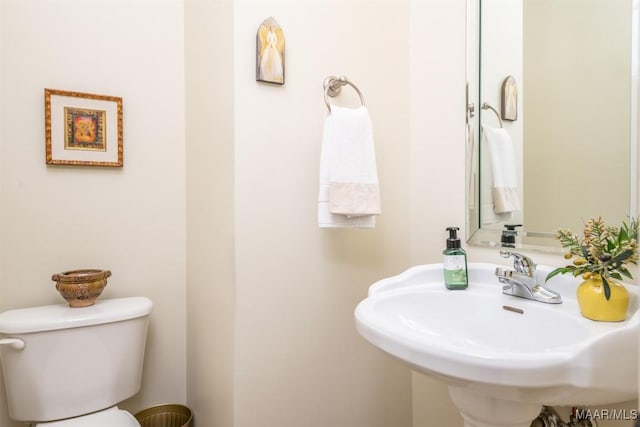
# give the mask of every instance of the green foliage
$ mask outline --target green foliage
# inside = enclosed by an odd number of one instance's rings
[[[555,269],[547,275],[546,281],[559,274],[571,274],[575,277],[581,275],[585,280],[595,275],[599,275],[602,279],[606,299],[610,298],[610,288],[607,278],[623,280],[623,276],[632,280],[632,275],[624,265],[629,264],[638,265],[638,235],[639,223],[637,218],[631,218],[628,224],[624,221],[620,227],[607,226],[601,217],[591,217],[585,224],[582,236],[575,235],[571,230],[564,228],[557,229],[555,236],[562,246],[567,249],[566,259],[573,259],[572,264]]]

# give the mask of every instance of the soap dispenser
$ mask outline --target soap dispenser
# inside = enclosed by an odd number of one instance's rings
[[[458,227],[448,227],[449,236],[446,241],[446,248],[443,252],[443,258],[444,276],[446,288],[451,290],[464,289],[468,287],[466,252],[461,247],[461,242],[457,235]]]
[[[517,227],[521,227],[523,224],[505,224],[501,236],[501,246],[503,247],[516,248],[516,238],[519,232],[514,229]]]

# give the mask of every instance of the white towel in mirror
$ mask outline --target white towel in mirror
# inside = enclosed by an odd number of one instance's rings
[[[518,187],[517,170],[513,144],[509,133],[503,128],[494,128],[482,125],[483,139],[490,155],[493,184],[492,189],[494,209],[494,213],[503,213],[516,211],[520,211],[520,197]]]

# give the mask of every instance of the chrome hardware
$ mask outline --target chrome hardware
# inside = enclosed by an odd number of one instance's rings
[[[491,109],[489,110],[493,111],[497,118],[501,129],[503,127],[503,123],[501,118],[500,115],[496,109],[486,102],[484,102],[481,104],[481,108],[484,110]]]
[[[475,114],[475,105],[473,102],[469,102],[469,84],[467,81],[465,91],[466,114],[466,124],[469,125],[472,118],[474,118]]]
[[[536,265],[531,259],[524,255],[514,252],[509,251],[501,250],[500,255],[504,258],[514,257],[514,267],[515,271],[519,273],[527,276],[533,278],[536,269]]]
[[[500,267],[496,267],[495,274],[499,282],[503,284],[503,293],[509,295],[533,300],[546,303],[558,304],[562,302],[560,294],[537,283],[535,277],[536,264],[530,258],[518,253],[506,251],[500,251],[500,255],[505,258],[514,257],[513,270]]]
[[[352,87],[360,98],[361,104],[363,107],[365,104],[363,95],[356,85],[350,81],[346,76],[334,77],[336,76],[330,76],[325,78],[323,82],[324,94],[324,98],[327,108],[331,113],[331,106],[327,97],[334,97],[341,93],[342,86],[348,85]]]

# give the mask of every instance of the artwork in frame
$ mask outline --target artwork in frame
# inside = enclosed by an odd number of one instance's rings
[[[272,16],[262,22],[257,32],[256,39],[256,80],[269,83],[273,83],[283,85],[285,81],[285,64],[284,60],[285,54],[285,39],[283,31],[277,22]]]
[[[509,76],[503,81],[502,88],[502,109],[501,114],[503,120],[513,121],[517,120],[518,87],[515,79],[513,76]]]
[[[123,167],[122,98],[113,96],[101,95],[50,89],[45,89],[45,150],[46,164],[59,165],[100,166]]]

